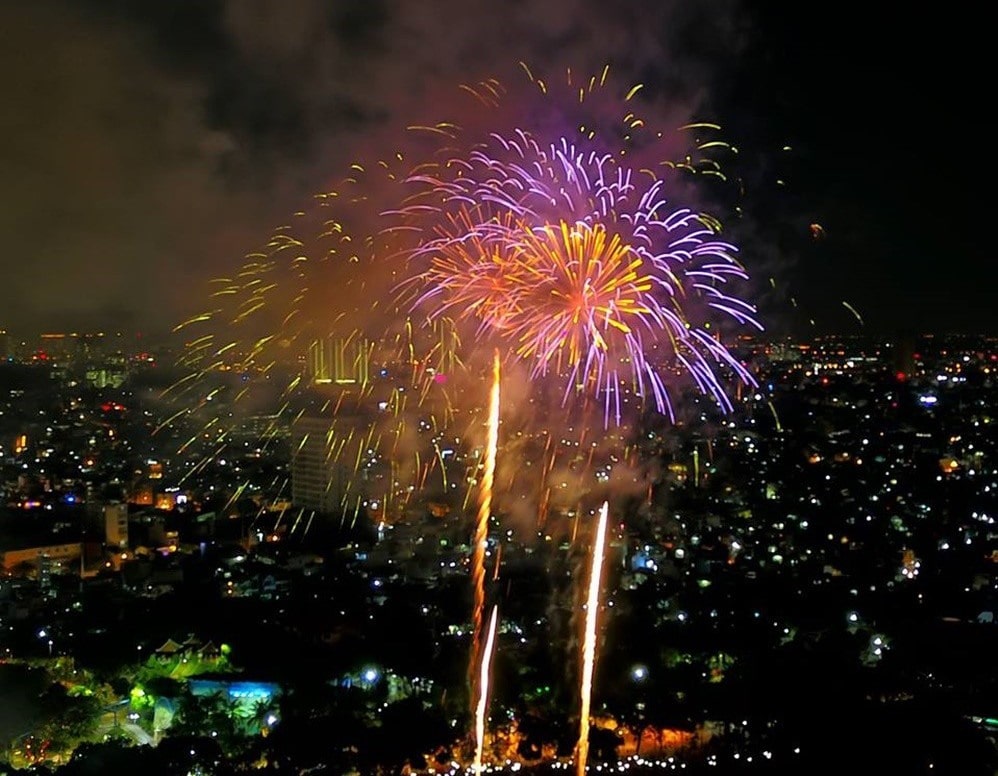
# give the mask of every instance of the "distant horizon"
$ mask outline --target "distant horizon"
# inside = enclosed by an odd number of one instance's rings
[[[891,333],[882,332],[829,330],[808,332],[730,332],[735,338],[762,341],[797,340],[805,341],[822,338],[864,339],[887,342],[907,338],[998,338],[998,331],[914,330],[900,329]],[[131,342],[143,341],[155,345],[167,344],[182,345],[184,338],[182,332],[166,331],[141,331],[130,332],[105,328],[85,329],[62,329],[50,328],[21,332],[0,326],[0,336],[7,336],[10,342],[22,345],[40,344],[46,339],[69,338],[91,338],[120,339]]]

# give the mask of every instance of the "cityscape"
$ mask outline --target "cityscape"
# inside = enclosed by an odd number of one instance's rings
[[[998,339],[924,336],[896,342],[829,336],[806,341],[745,338],[734,347],[759,376],[759,389],[742,392],[728,416],[693,398],[673,425],[650,416],[627,443],[647,465],[611,469],[614,446],[580,444],[563,428],[532,424],[533,440],[499,436],[498,457],[518,456],[518,471],[540,460],[547,442],[572,448],[551,474],[547,512],[526,518],[506,493],[529,490],[500,464],[486,547],[490,595],[500,611],[484,757],[484,772],[550,772],[570,766],[578,723],[579,578],[590,550],[596,503],[614,491],[608,540],[589,758],[607,770],[790,773],[845,766],[862,749],[866,761],[923,772],[992,773],[998,756],[994,674],[996,451],[992,429]],[[346,393],[369,380],[373,407],[398,387],[375,358],[342,359],[339,343],[315,342],[300,358],[311,379],[301,384],[298,422],[240,416],[225,456],[200,465],[217,440],[202,438],[177,454],[183,428],[163,437],[161,396],[176,379],[169,350],[140,351],[123,336],[67,334],[5,345],[3,433],[4,499],[2,608],[5,757],[11,767],[37,772],[231,773],[244,771],[453,773],[470,767],[466,676],[471,624],[471,529],[465,496],[481,465],[481,439],[450,447],[434,480],[392,507],[341,508],[346,474],[326,462],[335,415],[320,411],[331,385]],[[382,494],[393,469],[364,466],[368,492]],[[424,440],[429,459],[447,433]]]
[[[968,110],[987,90],[989,28],[962,15],[831,4],[601,0],[423,0],[32,1],[6,8],[0,62],[7,108],[0,117],[0,232],[4,239],[0,311],[0,776],[237,776],[500,776],[505,774],[790,776],[845,773],[998,776],[998,344],[988,239],[987,161],[967,141],[988,136],[987,112]]]

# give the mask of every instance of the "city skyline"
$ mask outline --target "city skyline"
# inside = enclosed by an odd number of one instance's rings
[[[743,255],[758,289],[761,317],[775,331],[892,334],[905,331],[989,333],[995,329],[986,283],[968,282],[981,273],[986,249],[976,230],[985,206],[973,193],[986,169],[960,149],[983,129],[978,115],[962,109],[976,91],[977,30],[959,30],[962,46],[928,58],[924,48],[957,32],[955,19],[909,18],[903,37],[889,12],[830,7],[812,15],[785,3],[763,12],[736,1],[703,9],[677,3],[609,10],[590,2],[471,9],[438,3],[439,15],[354,2],[327,9],[320,4],[173,4],[168,10],[130,2],[73,5],[50,0],[8,14],[18,44],[3,50],[13,109],[0,123],[0,149],[11,172],[0,190],[7,263],[2,326],[12,331],[108,329],[151,334],[167,331],[203,305],[210,278],[230,272],[275,229],[358,160],[370,159],[399,140],[411,120],[444,115],[460,83],[487,76],[514,77],[521,59],[540,72],[596,72],[607,62],[621,80],[644,84],[641,108],[650,115],[717,120],[747,161]],[[485,27],[514,42],[490,47]],[[933,77],[945,81],[946,89],[925,90]]]
[[[909,353],[832,338],[783,348],[758,344],[760,391],[741,391],[732,415],[710,420],[705,402],[690,400],[688,421],[673,425],[651,415],[628,430],[638,461],[621,460],[611,439],[546,412],[521,432],[510,420],[517,393],[510,383],[497,444],[496,488],[487,534],[487,596],[499,608],[488,715],[481,729],[482,760],[491,773],[554,773],[571,767],[576,730],[582,566],[594,538],[595,506],[611,497],[601,599],[595,660],[588,763],[602,771],[784,774],[861,764],[965,775],[994,773],[994,682],[985,669],[995,643],[993,378],[996,339],[928,338]],[[302,383],[299,423],[282,423],[273,415],[223,421],[243,399],[212,389],[222,432],[162,403],[171,376],[137,359],[122,359],[123,383],[103,384],[84,350],[70,369],[53,361],[3,363],[0,408],[4,506],[0,513],[0,614],[3,618],[0,741],[11,764],[58,766],[59,772],[238,773],[267,759],[270,772],[317,767],[344,773],[475,772],[466,728],[471,535],[481,440],[457,424],[413,423],[427,468],[404,466],[403,456],[356,458],[348,442],[370,419],[329,405],[337,384],[315,369],[316,393]],[[406,382],[376,369],[371,411]],[[361,472],[366,503],[344,498],[344,464]]]
[[[985,254],[983,119],[984,26],[963,17],[824,3],[542,0],[175,0],[38,0],[9,11],[0,56],[8,108],[0,117],[0,233],[5,237],[0,325],[0,766],[34,774],[446,774],[591,772],[768,774],[895,770],[979,776],[998,774],[998,694],[988,658],[995,653],[998,335]]]

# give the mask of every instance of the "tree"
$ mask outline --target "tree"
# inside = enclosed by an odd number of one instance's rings
[[[87,695],[70,696],[63,684],[53,683],[42,695],[42,705],[45,721],[35,732],[35,737],[49,742],[49,749],[53,751],[63,751],[74,748],[82,741],[94,735],[97,729],[102,711],[101,703],[96,697]]]
[[[195,695],[189,691],[180,698],[178,712],[171,729],[171,737],[180,736],[205,737],[216,741],[227,752],[231,752],[239,748],[242,736],[237,726],[236,717],[236,702],[230,700],[221,692],[208,695]]]
[[[271,700],[260,699],[253,704],[245,718],[245,723],[247,732],[255,734],[261,732],[268,731],[272,726],[270,719],[273,715],[274,709],[274,704]]]
[[[373,749],[370,753],[378,764],[400,769],[407,763],[416,769],[426,768],[425,757],[427,753],[452,743],[455,736],[438,706],[427,707],[418,697],[411,697],[389,705],[380,715],[380,727],[373,730],[369,745]]]
[[[75,751],[70,762],[59,768],[59,776],[101,776],[113,773],[150,773],[143,760],[146,753],[143,748],[132,747],[119,741],[103,743],[83,743]]]
[[[567,741],[572,734],[558,716],[528,712],[519,718],[518,729],[520,736],[518,747],[518,755],[527,760],[539,760],[546,748],[552,748],[561,749],[559,742]]]
[[[594,727],[589,730],[589,756],[594,761],[614,761],[616,758],[616,750],[620,743],[620,740],[614,731],[599,727]]]

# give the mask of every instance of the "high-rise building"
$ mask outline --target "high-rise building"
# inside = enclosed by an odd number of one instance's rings
[[[326,384],[331,382],[331,367],[332,355],[329,346],[330,339],[313,340],[309,345],[307,361],[307,374],[311,384]]]
[[[359,337],[338,338],[330,336],[323,339],[315,340],[309,345],[308,358],[308,375],[312,384],[354,384],[367,385],[370,373],[370,361],[373,345],[366,339]]]
[[[105,541],[109,548],[128,549],[128,503],[111,503],[104,506]]]
[[[334,457],[336,437],[333,418],[329,416],[303,415],[294,420],[291,431],[292,457],[291,466],[292,504],[296,507],[310,509],[329,514],[342,511],[342,503],[346,492],[348,472],[345,466]]]
[[[74,333],[62,333],[50,332],[40,334],[39,352],[45,355],[46,360],[62,363],[68,363],[76,351],[78,334]]]
[[[893,365],[895,373],[900,379],[907,379],[913,376],[916,366],[916,339],[913,333],[905,332],[898,336],[894,342]]]

